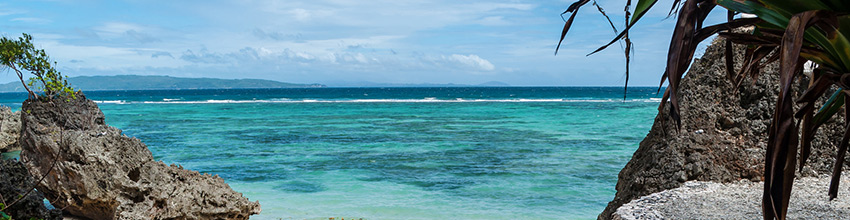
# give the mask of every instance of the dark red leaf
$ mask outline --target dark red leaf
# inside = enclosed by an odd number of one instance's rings
[[[734,70],[734,60],[733,45],[732,41],[726,39],[725,44],[725,49],[724,53],[725,59],[725,66],[727,74],[727,78],[730,82],[734,83],[735,79]],[[730,10],[731,11],[727,11],[727,22],[731,22],[733,20],[734,16],[734,12]]]
[[[809,109],[803,117],[802,121],[801,134],[802,142],[801,140],[800,158],[800,162],[799,171],[803,172],[802,171],[805,164],[811,153],[812,141],[817,130],[812,121],[813,116],[814,112],[814,109]]]
[[[588,0],[581,0],[574,3],[568,7],[568,9],[564,12],[562,14],[568,13],[572,13],[570,17],[566,22],[563,29],[557,47],[556,45],[555,55],[557,55],[559,49],[561,44],[569,30],[580,7],[590,1]]]
[[[763,206],[764,215],[765,219],[785,219],[792,185],[796,168],[796,156],[798,144],[798,129],[794,121],[793,98],[791,89],[794,79],[801,71],[804,60],[800,58],[805,31],[818,11],[808,11],[794,15],[790,20],[782,39],[780,63],[780,91],[769,133],[765,169],[765,183]]]
[[[595,1],[594,0],[593,5],[597,7],[598,12],[604,16],[615,33],[619,32],[617,30],[617,29],[613,23],[610,18],[602,7]]]
[[[846,120],[845,125],[845,131],[841,142],[839,145],[835,163],[833,165],[833,171],[829,188],[828,194],[831,200],[837,197],[839,182],[842,168],[844,163],[844,159],[847,151],[848,145],[848,141],[850,141],[850,120]],[[850,108],[845,107],[845,119],[850,115]],[[845,103],[850,103],[850,96],[845,96]]]

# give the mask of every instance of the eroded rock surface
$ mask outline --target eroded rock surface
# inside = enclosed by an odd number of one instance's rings
[[[681,129],[676,132],[676,125],[666,114],[668,110],[657,116],[651,130],[625,167],[621,170],[616,187],[617,192],[615,197],[597,218],[610,219],[613,212],[623,204],[641,196],[681,186],[684,182],[693,180],[719,182],[729,182],[743,179],[759,181],[762,177],[768,127],[778,94],[778,63],[768,64],[757,79],[745,79],[740,87],[736,87],[727,78],[722,40],[716,40],[706,50],[702,58],[696,60],[680,84]],[[801,175],[810,176],[831,173],[832,165],[842,130],[843,117],[835,117],[820,129],[813,143],[812,153]],[[740,69],[743,48],[738,48],[736,55],[736,70]]]
[[[21,156],[33,176],[42,176],[56,160],[55,168],[37,188],[57,207],[65,207],[65,211],[71,215],[94,219],[245,219],[260,212],[259,203],[250,201],[239,193],[232,190],[220,177],[203,174],[153,160],[151,153],[140,140],[124,136],[119,129],[104,124],[104,116],[95,103],[80,94],[75,100],[25,101],[22,107],[22,132],[20,141],[23,149]]]
[[[21,126],[20,119],[20,112],[12,112],[10,108],[6,106],[0,106],[0,153],[4,152],[21,150],[21,149],[18,143],[18,139],[20,135],[20,130]]]

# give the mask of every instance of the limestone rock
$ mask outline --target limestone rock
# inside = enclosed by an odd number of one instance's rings
[[[62,100],[44,101],[25,101],[22,107],[22,132],[20,141],[23,149],[21,156],[33,176],[42,176],[56,160],[55,168],[38,188],[56,207],[66,207],[65,211],[71,215],[94,219],[245,219],[260,212],[259,203],[250,201],[231,189],[220,177],[203,174],[153,160],[152,154],[140,140],[122,135],[121,130],[105,125],[104,116],[95,103],[79,94],[77,98],[69,101]]]
[[[18,140],[20,132],[21,123],[20,122],[20,112],[12,112],[10,108],[5,106],[0,106],[0,152],[4,152],[21,150],[18,144]]]
[[[62,218],[60,211],[56,209],[48,210],[45,206],[43,201],[44,197],[41,192],[35,190],[31,190],[35,185],[34,180],[21,162],[13,160],[0,160],[0,197],[5,205],[10,205],[4,212],[9,215],[14,219],[31,219],[29,218],[57,220]],[[20,197],[20,201],[14,202]]]
[[[725,183],[694,181],[688,181],[680,187],[651,194],[631,201],[618,208],[613,216],[614,220],[692,219],[763,219],[762,215],[761,202],[764,182],[740,181]],[[846,219],[850,214],[850,197],[846,196],[850,191],[847,187],[839,187],[839,197],[833,200],[829,200],[826,192],[831,178],[825,174],[819,177],[804,177],[795,179],[794,188],[791,193],[787,215],[787,219]],[[845,172],[842,176],[840,183],[843,186],[850,184],[849,172]]]
[[[669,109],[665,109],[656,118],[653,126],[630,160],[619,174],[615,197],[597,219],[610,219],[613,212],[623,204],[641,196],[681,186],[684,182],[694,180],[720,182],[729,182],[743,179],[759,181],[762,177],[767,135],[778,92],[778,63],[768,64],[757,79],[745,79],[741,86],[737,87],[727,80],[724,57],[723,40],[717,39],[706,50],[703,56],[694,62],[680,84],[681,129],[677,130],[675,122],[667,116]],[[820,129],[813,142],[812,153],[801,175],[810,176],[831,173],[832,166],[842,129],[843,117],[839,116],[832,119]],[[743,48],[738,46],[735,57],[736,63],[735,70],[740,69]]]

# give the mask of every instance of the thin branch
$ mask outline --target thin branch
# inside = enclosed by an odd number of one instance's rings
[[[602,7],[595,1],[593,1],[593,5],[596,6],[597,10],[604,16],[615,33],[618,33],[617,29],[613,23],[610,18]],[[628,16],[627,17],[628,19]]]
[[[30,99],[35,97],[35,95],[24,82],[23,77],[23,73],[19,70],[16,68],[14,64],[8,66],[13,69],[16,73],[20,80],[23,86],[27,91]]]
[[[59,157],[62,153],[64,150],[64,148],[61,143],[59,147],[59,153],[58,151],[56,155],[54,155],[54,159],[51,165],[51,166],[46,173],[42,174],[42,177],[37,181],[33,187],[24,194],[18,198],[10,204],[0,210],[1,211],[5,210],[14,205],[28,196],[31,192],[35,190],[36,186],[40,184],[48,175],[54,168],[58,161]],[[60,137],[60,141],[64,142],[64,135],[65,134],[60,131],[61,136]]]

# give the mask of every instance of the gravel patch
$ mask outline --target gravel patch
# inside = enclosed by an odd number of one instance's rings
[[[737,182],[723,183],[696,181],[688,181],[681,187],[648,195],[632,201],[617,209],[613,219],[631,220],[642,219],[762,219],[761,204],[763,188],[763,182],[754,182],[747,180],[742,180]],[[796,178],[788,211],[788,219],[850,219],[850,176],[850,172],[844,172],[841,179],[838,197],[830,202],[827,193],[830,176]]]

